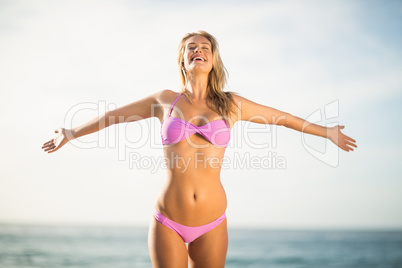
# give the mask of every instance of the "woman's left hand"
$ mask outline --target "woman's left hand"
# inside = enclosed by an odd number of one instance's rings
[[[330,127],[328,129],[328,133],[327,137],[336,145],[340,148],[348,152],[354,150],[353,147],[357,149],[356,141],[353,139],[345,135],[340,130],[345,128],[345,126],[341,126],[337,125],[338,126]]]

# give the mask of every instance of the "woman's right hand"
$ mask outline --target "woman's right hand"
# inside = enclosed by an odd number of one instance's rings
[[[55,136],[53,139],[43,144],[42,149],[44,149],[44,152],[51,153],[55,152],[56,151],[66,144],[69,140],[67,137],[66,131],[67,132],[71,132],[71,130],[67,130],[63,128],[58,128],[60,129],[55,130],[56,135]],[[67,135],[70,137],[73,135]]]

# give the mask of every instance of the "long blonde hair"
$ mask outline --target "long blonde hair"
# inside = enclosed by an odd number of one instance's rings
[[[204,36],[211,44],[211,48],[213,56],[213,66],[208,78],[207,95],[207,104],[209,108],[216,112],[227,121],[226,117],[230,117],[230,115],[236,113],[233,105],[237,106],[233,98],[234,92],[224,92],[223,90],[227,82],[228,73],[221,59],[219,51],[218,43],[215,37],[205,31],[200,31],[196,32],[188,33],[182,38],[178,48],[178,64],[181,76],[181,81],[183,86],[182,93],[187,96],[190,101],[186,87],[186,74],[183,66],[186,41],[193,36]]]

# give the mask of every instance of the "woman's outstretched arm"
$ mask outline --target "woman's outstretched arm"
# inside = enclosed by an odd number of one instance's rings
[[[324,127],[307,121],[303,119],[285,112],[253,102],[245,98],[238,96],[234,96],[235,101],[239,104],[239,112],[237,120],[241,120],[255,122],[255,123],[280,125],[305,133],[323,137],[329,139],[340,148],[348,152],[353,150],[353,148],[357,148],[356,141],[350,137],[344,135],[341,131],[345,126]]]
[[[114,124],[137,121],[151,117],[160,117],[163,112],[159,103],[159,97],[165,91],[161,91],[135,102],[131,103],[108,112],[81,125],[72,129],[59,128],[55,130],[55,137],[42,145],[42,149],[48,153],[53,153],[59,149],[71,140],[99,131]]]

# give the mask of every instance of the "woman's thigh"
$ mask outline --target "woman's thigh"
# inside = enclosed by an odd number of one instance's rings
[[[163,225],[159,222],[153,218],[151,221],[148,237],[148,246],[151,259],[154,268],[155,267],[166,268],[170,267],[175,268],[188,268],[188,253],[187,248],[184,242],[180,236],[175,232],[169,228]]]
[[[195,268],[205,267],[212,268],[223,268],[225,265],[226,256],[228,247],[227,218],[216,227],[210,231],[188,244],[188,251],[190,267]]]

